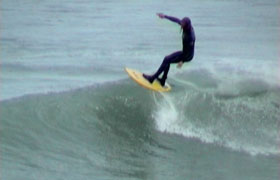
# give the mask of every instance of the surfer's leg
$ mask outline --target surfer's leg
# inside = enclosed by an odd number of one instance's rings
[[[166,85],[165,84],[165,82],[167,78],[168,73],[170,68],[170,64],[169,64],[165,67],[164,72],[162,78],[157,78],[162,86]]]
[[[170,64],[173,63],[177,63],[181,61],[183,55],[182,51],[178,51],[170,55],[165,58],[167,62],[166,63],[165,61],[166,65],[163,71],[164,72],[162,78],[160,79],[158,78],[162,86],[166,85],[165,84],[165,82],[167,78],[170,67]]]
[[[159,76],[163,71],[167,73],[165,73],[166,78],[170,67],[171,62],[172,63],[175,63],[180,61],[180,58],[182,54],[182,51],[178,51],[176,52],[171,54],[165,57],[162,63],[157,72],[153,75],[155,77],[153,78],[158,78]]]
[[[145,78],[151,83],[157,78],[158,78],[161,73],[166,69],[168,68],[169,70],[169,67],[168,67],[170,63],[168,58],[165,58],[162,63],[161,65],[155,74],[151,75],[149,75],[143,74],[144,79]]]
[[[161,73],[164,72],[165,72],[162,79],[163,79],[161,84],[164,84],[167,77],[170,66],[171,63],[175,63],[179,62],[182,56],[182,51],[177,51],[165,57],[161,65],[157,71],[156,72],[156,73],[151,76],[144,74],[143,73],[144,78],[145,78],[151,83],[157,78],[158,78]],[[160,78],[159,80],[161,80]]]

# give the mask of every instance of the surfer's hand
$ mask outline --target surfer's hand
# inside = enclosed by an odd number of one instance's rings
[[[162,13],[157,13],[157,14],[161,19],[165,18],[165,15]]]
[[[183,65],[183,61],[181,61],[177,64],[177,68],[181,68]]]

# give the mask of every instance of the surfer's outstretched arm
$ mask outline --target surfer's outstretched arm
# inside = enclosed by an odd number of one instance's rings
[[[164,19],[164,18],[176,23],[179,23],[177,24],[181,25],[181,20],[175,17],[165,15],[161,13],[156,14],[161,18]]]

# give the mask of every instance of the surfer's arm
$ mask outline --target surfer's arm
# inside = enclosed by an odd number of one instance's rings
[[[157,14],[160,18],[165,19],[167,19],[171,21],[179,24],[180,26],[181,24],[181,20],[175,17],[170,16],[162,14],[163,13],[159,13]]]

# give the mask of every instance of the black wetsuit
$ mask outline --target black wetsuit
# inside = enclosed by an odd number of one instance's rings
[[[172,63],[178,63],[182,61],[184,62],[188,62],[192,60],[194,55],[195,39],[195,34],[192,26],[190,24],[190,27],[186,30],[183,29],[182,38],[182,44],[183,46],[182,51],[178,51],[171,54],[165,57],[161,65],[155,74],[151,76],[144,75],[145,78],[152,82],[157,78],[159,79],[162,85],[164,85],[169,71],[170,65]],[[167,16],[165,16],[165,18],[177,23],[180,25],[181,25],[181,20],[178,19],[178,18]],[[159,76],[163,71],[164,73],[161,79]]]

